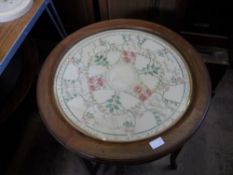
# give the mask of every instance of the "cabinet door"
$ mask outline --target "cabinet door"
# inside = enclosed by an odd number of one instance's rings
[[[70,0],[66,1],[62,0],[55,0],[54,2],[63,22],[65,26],[69,31],[72,31],[76,30],[81,27],[89,24],[94,22],[95,20],[94,8],[93,4],[93,0]]]
[[[179,23],[180,19],[184,16],[184,14],[188,0],[97,0],[99,1],[100,17],[103,21],[103,19],[125,18],[137,18],[142,19],[159,22],[167,25],[171,25]]]
[[[101,19],[105,19],[124,18],[135,18],[148,19],[155,17],[156,12],[156,8],[158,5],[159,0],[99,0],[100,11],[100,15]]]

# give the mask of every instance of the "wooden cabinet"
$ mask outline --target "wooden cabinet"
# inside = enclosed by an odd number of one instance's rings
[[[170,27],[172,26],[176,26],[182,18],[184,14],[186,8],[187,0],[71,0],[67,1],[59,0],[55,0],[54,2],[63,21],[68,31],[74,31],[81,27],[97,21],[102,20],[121,18],[133,18],[142,19],[146,20],[153,21],[164,24]]]
[[[105,19],[124,18],[136,18],[149,19],[153,19],[154,16],[155,18],[156,11],[158,4],[159,0],[112,0],[99,0],[100,14],[101,19]]]
[[[99,2],[99,6],[100,16],[101,20],[107,19],[124,18],[135,18],[148,20],[158,22],[164,24],[168,26],[175,26],[177,25],[184,15],[186,7],[188,1],[186,0],[98,0]]]
[[[95,16],[94,9],[93,0],[71,0],[67,1],[61,0],[54,0],[54,2],[58,11],[59,15],[60,15],[63,22],[66,28],[69,32],[72,32],[83,26],[87,25],[94,22],[95,20]]]

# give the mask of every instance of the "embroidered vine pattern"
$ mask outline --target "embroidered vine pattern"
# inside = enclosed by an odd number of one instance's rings
[[[109,66],[109,63],[106,56],[102,55],[95,55],[95,60],[94,61],[97,65],[101,65],[107,67]]]
[[[151,88],[150,90],[148,87],[147,87],[143,85],[136,85],[133,90],[136,94],[139,99],[143,102],[149,98],[152,94]]]
[[[161,68],[157,66],[153,63],[154,64],[147,64],[147,66],[143,68],[142,69],[142,73],[146,74],[147,76],[147,74],[151,76],[159,75],[158,74],[158,73],[160,69]]]
[[[123,60],[127,63],[133,63],[135,61],[136,57],[136,56],[135,52],[131,51],[128,51],[124,50],[123,53]]]
[[[160,114],[157,112],[153,112],[153,115],[155,119],[158,124],[162,123],[163,119],[161,115],[162,114]]]
[[[78,96],[75,86],[76,82],[76,80],[64,79],[63,80],[63,88],[65,89],[64,94],[64,98],[68,103],[71,99],[72,100]]]
[[[123,124],[124,127],[129,128],[134,126],[134,123],[131,121],[125,121]]]
[[[92,76],[94,77],[89,77],[88,80],[88,86],[90,91],[95,91],[105,87],[106,83],[106,81],[103,77],[99,76]]]
[[[106,101],[106,107],[108,110],[108,112],[112,113],[116,113],[118,111],[122,108],[120,98],[118,95],[113,95],[110,99]]]
[[[81,117],[85,122],[87,126],[101,125],[99,118],[110,119],[125,116],[118,124],[119,130],[123,130],[126,132],[133,132],[135,127],[137,126],[138,118],[142,117],[146,112],[150,112],[150,117],[154,118],[155,124],[153,125],[159,125],[179,107],[181,103],[166,97],[166,93],[170,91],[170,87],[186,83],[182,73],[178,66],[173,69],[169,67],[171,63],[166,57],[171,55],[169,49],[163,48],[155,51],[144,48],[144,44],[148,41],[148,38],[141,36],[128,33],[126,34],[121,34],[121,43],[114,42],[101,37],[90,43],[91,49],[87,51],[81,49],[80,52],[70,56],[70,63],[75,66],[80,74],[78,77],[87,78],[82,82],[78,82],[75,80],[64,80],[63,93],[65,101],[68,102],[76,98],[80,98],[82,92],[86,100],[83,100],[86,106],[87,101],[91,104],[86,108],[84,113]],[[118,63],[125,64],[134,69],[138,79],[133,85],[127,86],[130,88],[122,91],[121,86],[117,89],[108,77],[108,75],[112,67],[117,66]],[[125,105],[126,98],[122,98],[123,93],[127,94],[130,98],[135,99],[135,103],[130,106]],[[167,109],[160,109],[154,113],[154,109],[149,107],[149,103],[156,104],[162,103],[161,107],[167,106]],[[101,69],[100,74],[97,70],[97,75],[89,74],[89,71],[93,65],[97,69]],[[111,51],[118,54],[117,58],[111,59],[110,54]],[[144,64],[140,65],[139,59],[145,58]],[[146,81],[153,81],[154,79],[156,83],[148,85]],[[101,95],[106,97],[98,102],[98,98],[102,98]],[[160,110],[168,110],[164,113],[161,113]],[[78,87],[83,89],[77,92]],[[156,58],[159,58],[163,57],[162,61]],[[84,58],[90,60],[84,61]],[[100,50],[96,49],[101,46]],[[98,97],[94,96],[99,93]],[[81,63],[83,67],[79,66]],[[99,111],[101,115],[97,114]],[[106,95],[104,94],[106,89]]]

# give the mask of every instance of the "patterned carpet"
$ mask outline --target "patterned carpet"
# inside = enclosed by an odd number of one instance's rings
[[[98,168],[97,175],[150,175],[154,174],[161,175],[211,175],[233,175],[233,106],[233,70],[228,70],[216,90],[216,94],[212,100],[210,108],[207,117],[202,126],[198,131],[185,146],[177,159],[178,163],[178,170],[172,170],[168,169],[168,156],[156,161],[142,165],[132,166],[114,166],[102,165]],[[40,119],[38,114],[34,114],[30,119],[25,130],[18,149],[7,170],[7,175],[16,175],[20,174],[27,175],[86,175],[90,174],[79,156],[72,153],[61,146],[47,131]]]

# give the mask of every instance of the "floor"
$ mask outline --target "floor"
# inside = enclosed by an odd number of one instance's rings
[[[141,174],[146,175],[153,175],[151,174],[164,175],[168,174],[173,175],[233,175],[233,92],[233,70],[228,70],[216,90],[216,94],[212,100],[210,108],[206,119],[201,127],[198,131],[187,143],[178,157],[178,170],[172,170],[168,169],[168,156],[156,161],[142,165],[132,166],[117,166],[101,165],[96,173],[99,175],[137,175]],[[12,158],[9,158],[9,162],[5,167],[6,175],[61,175],[86,175],[90,174],[79,156],[62,147],[48,132],[40,119],[39,114],[34,112],[27,120],[28,121],[23,128],[22,135],[17,136],[20,137],[17,149],[13,154]],[[12,137],[17,137],[13,133]]]

